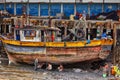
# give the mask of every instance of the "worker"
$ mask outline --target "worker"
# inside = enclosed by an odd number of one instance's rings
[[[52,66],[49,62],[48,65],[46,69],[48,70],[52,70]]]
[[[63,69],[63,65],[60,64],[59,68],[58,66],[58,69],[60,72],[63,71],[64,67]]]
[[[56,33],[52,32],[51,37],[52,43],[55,39],[55,34]]]
[[[103,75],[104,79],[108,74],[108,70],[109,66],[106,62],[105,65],[103,67]]]
[[[102,39],[107,39],[107,35],[106,32],[103,32],[101,36]]]
[[[70,15],[70,20],[74,20],[75,15]]]
[[[42,63],[38,64],[37,68],[40,68],[41,69],[45,63]]]
[[[83,16],[82,14],[79,14],[79,20],[81,20]]]

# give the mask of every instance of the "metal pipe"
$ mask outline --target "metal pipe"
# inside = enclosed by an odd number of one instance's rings
[[[76,0],[75,0],[74,11],[74,15],[76,15]]]
[[[5,1],[4,4],[4,11],[6,11],[6,0],[3,1]]]
[[[51,11],[50,10],[51,4],[51,0],[49,0],[49,5],[48,9],[49,9],[48,13],[49,17],[49,21],[48,26],[51,27],[51,22],[50,15]]]
[[[27,2],[27,14],[29,17],[29,0]]]
[[[29,0],[27,0],[27,15],[28,21],[28,25],[30,25],[29,14]]]
[[[48,10],[49,8],[48,14],[50,19],[50,10],[51,4],[51,0],[49,0],[49,7]]]
[[[104,4],[105,0],[103,0],[102,7],[102,12],[104,12]]]

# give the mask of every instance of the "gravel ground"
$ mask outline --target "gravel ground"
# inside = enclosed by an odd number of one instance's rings
[[[48,71],[44,69],[40,69],[36,71],[33,70],[33,66],[28,66],[30,65],[23,66],[23,65],[21,66],[0,66],[0,80],[109,80],[114,77],[110,77],[104,78],[102,76],[102,72],[99,70],[94,71],[90,71],[82,70],[78,68],[66,69],[62,72],[56,71],[58,70]],[[116,79],[111,79],[114,80]]]

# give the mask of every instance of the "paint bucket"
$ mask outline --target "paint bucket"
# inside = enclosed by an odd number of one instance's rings
[[[102,76],[104,77],[102,78],[106,78],[107,74],[104,73]]]

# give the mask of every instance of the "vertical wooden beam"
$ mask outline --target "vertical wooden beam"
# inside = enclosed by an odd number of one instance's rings
[[[101,33],[101,29],[100,26],[97,26],[97,38],[100,37]]]
[[[0,34],[2,34],[2,30],[1,23],[0,24]]]
[[[116,31],[117,27],[116,24],[113,24],[113,38],[114,42],[113,45],[115,49],[116,45],[116,41],[118,40],[116,40],[117,36],[117,31],[116,33],[117,29]]]
[[[115,54],[116,52],[114,50],[117,50],[115,49],[116,45],[116,37],[117,39],[116,34],[117,36],[116,31],[116,24],[113,24],[113,40],[114,40],[113,44],[113,64],[115,64],[116,63],[115,58]]]
[[[11,24],[9,24],[9,33],[13,32],[11,30],[11,27],[12,29]]]
[[[86,34],[87,36],[86,31],[88,27],[88,23],[85,19],[85,21],[82,22],[84,22],[84,26],[83,29],[85,33],[85,40],[86,38]]]
[[[4,32],[6,35],[6,22],[4,25]]]
[[[90,33],[91,23],[88,23],[88,40],[90,40]]]

